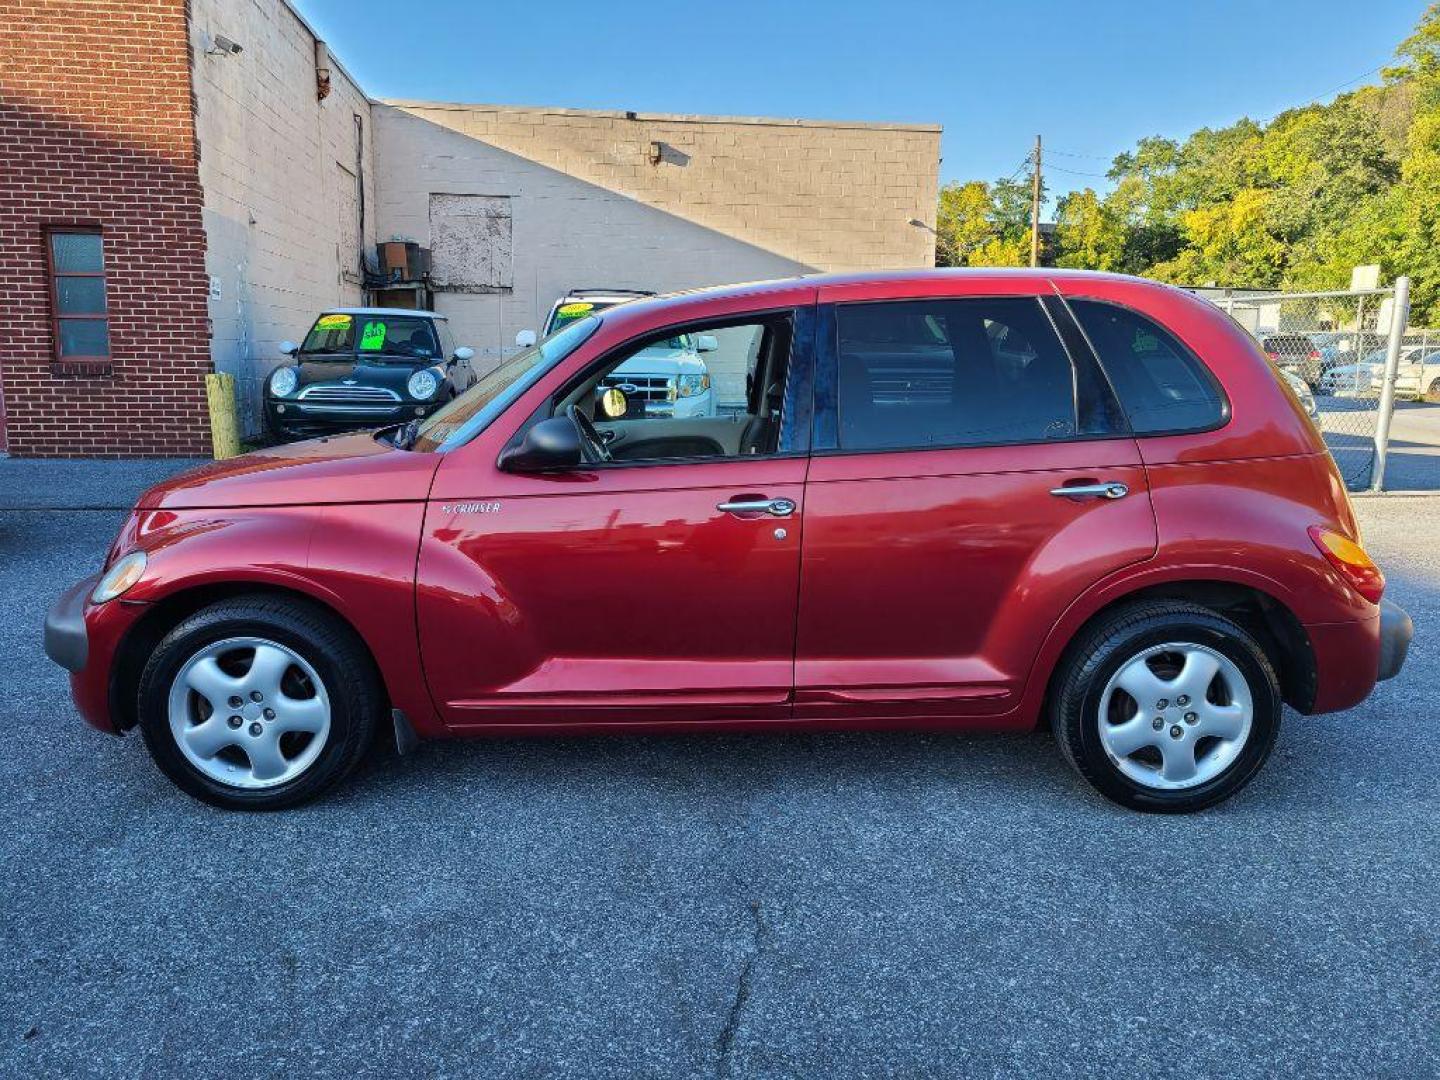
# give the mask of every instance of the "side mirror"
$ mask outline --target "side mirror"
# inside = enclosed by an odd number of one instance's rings
[[[718,339],[714,335],[704,334],[699,334],[696,339],[697,351],[701,353],[717,351],[719,347]]]
[[[515,345],[522,348],[528,348],[536,344],[537,338],[535,331],[527,329],[518,332],[515,337]]]
[[[282,355],[289,356],[293,356],[298,350],[299,346],[295,343],[289,340],[283,340],[279,346],[279,350]]]
[[[519,445],[508,447],[500,454],[497,465],[501,470],[516,473],[531,473],[559,471],[578,468],[582,461],[580,434],[574,422],[562,415],[541,421],[530,428]]]
[[[475,354],[472,348],[465,346],[461,346],[454,351],[454,359],[463,362],[467,362],[473,359]]]

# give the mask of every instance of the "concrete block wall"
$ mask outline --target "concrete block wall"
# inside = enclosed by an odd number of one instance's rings
[[[6,260],[0,286],[0,372],[9,452],[29,456],[129,456],[205,454],[210,450],[203,376],[210,368],[206,323],[206,287],[200,187],[196,168],[185,0],[56,3],[52,0],[2,0],[5,39],[0,74],[0,242]],[[111,350],[109,365],[58,364],[52,326],[45,229],[54,226],[98,227],[102,235]]]
[[[279,342],[303,337],[321,308],[362,302],[357,228],[350,215],[357,206],[356,172],[363,176],[367,220],[363,251],[373,253],[375,189],[374,143],[368,98],[331,56],[331,91],[323,101],[317,98],[315,34],[284,0],[192,0],[196,111],[209,275],[218,280],[219,298],[208,303],[213,329],[211,344],[216,369],[235,374],[242,431],[259,432],[262,380],[281,360]],[[206,55],[205,46],[218,33],[242,45],[239,55]],[[357,167],[357,137],[364,142]]]
[[[934,125],[879,124],[395,101],[385,103],[427,121],[521,156],[818,270],[880,269],[934,265],[934,234],[908,224],[910,218],[929,219],[936,204],[941,127]],[[657,141],[678,152],[655,164],[650,161],[651,145]]]
[[[467,135],[407,110],[378,104],[374,108],[378,195],[377,222],[382,239],[396,234],[430,245],[430,197],[434,193],[509,197],[513,231],[511,289],[488,293],[436,292],[436,309],[450,316],[456,340],[478,350],[477,369],[486,370],[512,349],[515,332],[539,327],[555,299],[569,288],[591,286],[665,291],[731,282],[790,276],[815,270],[814,266],[755,245]]]

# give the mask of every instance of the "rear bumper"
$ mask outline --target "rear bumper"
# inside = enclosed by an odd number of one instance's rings
[[[1412,619],[1403,608],[1388,599],[1382,599],[1380,619],[1380,653],[1378,669],[1378,680],[1383,681],[1394,677],[1403,666],[1414,631]]]
[[[1327,713],[1351,708],[1367,698],[1373,691],[1377,682],[1394,677],[1401,669],[1413,634],[1413,624],[1408,614],[1392,601],[1382,599],[1378,614],[1373,618],[1348,622],[1306,626],[1315,664],[1316,688],[1313,702],[1301,711],[1309,713]]]

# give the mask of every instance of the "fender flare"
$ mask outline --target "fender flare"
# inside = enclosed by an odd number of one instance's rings
[[[1019,706],[1022,714],[1042,720],[1040,709],[1061,656],[1083,626],[1102,610],[1131,595],[1158,585],[1189,583],[1220,583],[1240,586],[1259,592],[1294,616],[1293,607],[1289,601],[1290,591],[1267,575],[1232,565],[1212,563],[1149,563],[1124,568],[1092,585],[1072,600],[1047,633],[1026,677],[1024,697]]]

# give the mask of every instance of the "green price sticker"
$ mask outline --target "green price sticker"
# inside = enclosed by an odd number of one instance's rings
[[[386,337],[386,323],[379,321],[365,322],[359,347],[363,351],[377,351],[383,348]]]

